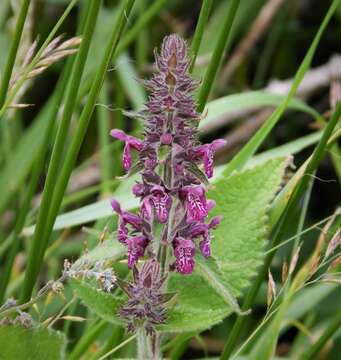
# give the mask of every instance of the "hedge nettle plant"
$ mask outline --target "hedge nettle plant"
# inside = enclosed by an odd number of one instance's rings
[[[133,283],[119,282],[128,295],[128,302],[120,311],[120,316],[128,321],[128,330],[133,331],[142,327],[148,335],[155,335],[155,325],[167,322],[165,303],[171,298],[165,292],[169,273],[173,271],[190,276],[195,266],[194,255],[199,250],[206,259],[211,255],[211,237],[210,230],[219,224],[221,218],[217,215],[208,221],[209,212],[215,205],[214,201],[206,198],[206,188],[208,181],[213,175],[213,159],[215,151],[224,144],[225,140],[215,140],[209,144],[201,144],[198,139],[197,129],[201,116],[196,110],[196,104],[193,98],[193,92],[199,84],[191,78],[188,72],[190,62],[185,41],[179,35],[170,35],[164,39],[160,53],[155,52],[155,63],[157,70],[150,80],[143,83],[150,92],[150,97],[143,110],[136,115],[144,122],[144,138],[140,139],[126,134],[121,130],[115,129],[111,130],[111,136],[124,142],[123,159],[123,167],[128,172],[139,171],[142,179],[133,186],[133,194],[140,199],[140,206],[137,214],[124,211],[114,198],[111,202],[113,210],[118,216],[118,224],[117,239],[127,247],[128,267],[134,271]],[[133,161],[133,152],[137,152],[137,160]]]
[[[338,123],[341,112],[339,85],[335,79],[332,89],[332,117],[317,115],[324,129],[309,139],[299,138],[256,159],[254,156],[288,108],[293,107],[317,118],[315,110],[293,98],[310,65],[322,34],[341,0],[334,0],[292,82],[292,86],[277,108],[258,130],[212,180],[214,153],[224,145],[224,139],[205,144],[199,143],[198,126],[208,108],[208,121],[242,108],[252,114],[256,94],[252,91],[229,95],[226,83],[217,90],[215,81],[230,47],[233,26],[240,0],[215,2],[203,0],[190,49],[179,35],[166,36],[159,52],[155,52],[155,74],[143,84],[149,92],[149,99],[140,112],[122,112],[144,124],[143,135],[136,137],[123,131],[119,113],[112,137],[124,142],[123,165],[127,177],[133,177],[132,195],[121,183],[114,191],[113,199],[92,204],[56,218],[73,204],[94,192],[79,190],[82,196],[66,197],[67,186],[72,173],[78,166],[80,148],[88,144],[85,137],[95,134],[87,131],[90,121],[98,121],[101,176],[100,196],[108,196],[120,170],[112,168],[111,152],[107,151],[110,116],[102,105],[112,102],[120,109],[127,97],[135,111],[144,101],[131,96],[131,78],[135,63],[126,72],[121,69],[119,56],[137,39],[136,65],[139,71],[146,69],[147,42],[142,29],[159,14],[168,1],[140,2],[132,20],[127,24],[135,0],[121,0],[114,12],[108,2],[95,1],[79,2],[82,8],[77,36],[63,42],[58,35],[60,27],[78,1],[72,0],[40,48],[36,43],[27,47],[27,57],[21,61],[17,54],[24,25],[30,0],[21,0],[14,37],[0,84],[0,130],[17,137],[17,128],[8,125],[21,119],[14,114],[28,105],[21,98],[29,79],[40,74],[56,61],[74,54],[79,46],[75,59],[63,67],[61,79],[46,105],[39,110],[39,115],[11,146],[0,147],[1,166],[0,177],[0,211],[10,214],[0,226],[7,238],[0,236],[0,358],[19,359],[30,349],[34,360],[44,358],[51,353],[58,359],[75,359],[86,358],[105,360],[136,338],[138,359],[179,358],[187,346],[188,337],[194,337],[221,322],[233,311],[238,316],[232,327],[224,322],[219,330],[225,340],[220,356],[224,360],[241,355],[253,359],[272,359],[276,353],[278,339],[287,323],[287,310],[295,305],[297,291],[307,292],[320,281],[339,282],[341,231],[332,232],[340,221],[339,210],[310,228],[326,223],[314,250],[305,262],[299,251],[305,223],[313,176],[324,155],[341,135]],[[93,229],[88,229],[84,254],[75,262],[66,259],[61,277],[55,281],[46,280],[69,252],[64,253],[64,231],[56,242],[51,231],[97,220]],[[302,341],[301,326],[289,356],[305,353],[304,359],[313,359],[341,323],[341,311],[309,327],[313,339],[326,324],[326,329],[317,342]],[[298,170],[288,183],[283,184],[283,174],[291,154],[317,143],[312,155]],[[245,331],[246,315],[256,304],[256,297],[268,274],[268,293],[264,318],[251,315],[249,331]],[[38,215],[30,211],[40,178],[45,178],[45,155],[52,149]],[[270,268],[277,249],[293,240],[291,260],[279,267],[283,259],[279,256]],[[66,292],[59,310],[48,303],[52,296],[61,295],[66,280],[74,292]],[[260,107],[278,106],[272,95],[261,91],[256,98]],[[111,34],[102,56],[98,56],[90,44],[102,43],[104,30]],[[217,18],[209,15],[212,8],[220,17],[219,32],[205,31]],[[317,308],[314,302],[308,303],[293,323]],[[114,14],[115,23],[100,21],[102,4],[104,16]],[[75,259],[81,252],[82,240],[71,252]],[[111,65],[115,69],[113,87],[109,87]],[[240,308],[236,299],[248,285]],[[192,79],[190,73],[194,68],[202,83]],[[25,190],[21,186],[29,171],[29,184]],[[106,231],[118,219],[117,232]],[[195,61],[204,46],[212,41],[212,45]],[[135,82],[136,92],[145,95],[140,83]],[[64,336],[60,336],[60,321],[64,321]],[[40,276],[43,264],[47,264],[45,277]],[[25,265],[23,284],[18,275]],[[123,350],[129,357],[134,350],[128,347]],[[34,237],[23,243],[22,234]],[[76,109],[85,104],[78,118]],[[90,58],[96,61],[86,70]],[[249,10],[253,2],[243,2]],[[150,44],[159,41],[150,36]],[[263,7],[273,6],[270,0]],[[75,231],[66,240],[73,240]],[[26,312],[35,303],[34,311]],[[199,130],[208,135],[204,126]],[[69,324],[86,320],[84,324]],[[96,247],[94,237],[100,238]]]

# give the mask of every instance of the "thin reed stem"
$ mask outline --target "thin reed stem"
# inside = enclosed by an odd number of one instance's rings
[[[2,107],[5,101],[7,93],[15,62],[19,46],[23,31],[31,0],[22,0],[17,20],[15,26],[15,30],[14,37],[11,43],[11,47],[8,56],[6,64],[2,78],[0,90],[0,108]]]
[[[206,27],[211,9],[213,2],[213,0],[203,0],[199,16],[193,37],[190,50],[192,56],[190,68],[189,69],[190,73],[192,73],[194,69],[195,64],[198,54],[202,39],[205,27]]]
[[[228,50],[231,44],[231,40],[232,38],[231,34],[234,21],[240,1],[241,0],[231,0],[218,37],[217,43],[215,47],[207,69],[204,76],[203,82],[198,95],[198,111],[201,112],[203,111],[207,101],[216,77],[217,73],[218,73],[225,54]]]

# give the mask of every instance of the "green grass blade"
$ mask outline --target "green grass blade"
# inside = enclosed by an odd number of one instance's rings
[[[221,31],[218,37],[217,43],[213,52],[213,54],[205,74],[202,85],[199,92],[198,97],[198,111],[201,112],[203,111],[212,87],[215,79],[218,72],[225,53],[228,49],[231,43],[231,32],[236,13],[239,5],[240,0],[231,0],[231,3],[225,17],[223,22]]]
[[[43,141],[41,134],[45,133],[49,124],[47,118],[50,119],[50,115],[53,110],[53,104],[54,100],[50,99],[38,115],[34,122],[22,137],[14,149],[6,165],[2,170],[0,176],[0,187],[2,190],[2,194],[0,198],[0,213],[3,212],[13,196],[23,182],[32,167],[33,162],[40,148]]]
[[[75,106],[80,83],[88,53],[91,40],[94,30],[101,1],[93,1],[90,5],[83,36],[82,42],[74,64],[72,74],[70,80],[70,86],[66,95],[66,102],[62,118],[58,130],[55,143],[53,149],[42,198],[42,202],[39,211],[36,229],[29,252],[27,268],[25,274],[25,279],[22,291],[21,300],[24,302],[29,300],[38,274],[45,249],[47,245],[48,239],[44,238],[44,234],[46,222],[46,217],[49,213],[50,206],[56,180],[58,176],[58,171],[64,146],[66,141],[67,133],[73,111]]]
[[[203,0],[200,12],[199,17],[195,30],[191,45],[190,52],[192,56],[190,68],[189,69],[190,73],[192,73],[195,65],[196,60],[199,50],[205,28],[207,24],[210,12],[213,2],[213,0]]]
[[[100,150],[105,149],[109,144],[110,122],[109,112],[107,108],[103,106],[97,106],[97,114],[98,118],[97,120],[98,126],[99,144]],[[110,194],[111,188],[109,182],[112,177],[111,164],[111,153],[107,151],[101,151],[100,154],[101,183],[101,191],[102,195]],[[109,103],[108,94],[108,83],[105,81],[99,96],[100,103],[104,105]]]
[[[156,0],[152,4],[144,13],[138,20],[134,26],[128,31],[126,33],[122,38],[116,52],[118,55],[122,52],[137,38],[140,33],[153,18],[159,13],[162,8],[167,2],[167,0]]]
[[[148,45],[149,45],[148,40],[148,32],[150,32],[146,29],[141,29],[141,30],[138,35],[135,44],[134,52],[136,60],[137,68],[140,72],[142,72],[144,67],[147,62],[148,50],[149,50]],[[147,1],[145,0],[141,0],[135,4],[138,7],[139,17],[143,16],[144,11],[147,9]]]
[[[12,74],[14,65],[18,50],[24,26],[30,4],[30,0],[22,0],[21,3],[20,9],[17,20],[15,26],[15,31],[13,41],[12,41],[5,68],[3,76],[1,80],[0,95],[0,109],[5,101],[6,96],[8,89],[9,84]]]
[[[240,170],[246,163],[250,157],[254,154],[280,119],[284,111],[295,94],[299,85],[310,66],[320,40],[322,35],[326,28],[340,1],[338,0],[334,0],[327,13],[304,59],[297,72],[290,90],[287,96],[280,106],[274,111],[270,117],[250,140],[229,163],[227,174],[231,173],[235,170]]]

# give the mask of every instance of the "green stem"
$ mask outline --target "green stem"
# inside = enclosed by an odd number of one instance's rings
[[[100,156],[101,180],[101,192],[102,196],[110,194],[111,189],[110,182],[111,177],[112,179],[111,162],[111,153],[107,151],[101,151],[109,145],[110,119],[109,112],[106,107],[102,106],[98,106],[97,109],[98,120],[97,118],[98,125]],[[99,96],[99,100],[101,104],[106,105],[109,103],[108,90],[108,82],[104,81],[102,89]]]
[[[332,161],[334,168],[336,174],[340,185],[341,185],[341,160],[340,162],[341,156],[341,150],[337,142],[331,147],[330,153],[330,157]]]
[[[304,228],[304,224],[306,220],[306,217],[308,209],[309,203],[314,182],[314,178],[312,178],[307,187],[306,193],[304,196],[303,204],[302,206],[302,210],[300,213],[298,226],[291,255],[291,257],[293,257],[299,246],[301,237],[301,234]]]
[[[98,360],[102,360],[106,359],[111,355],[117,351],[122,348],[127,344],[136,338],[136,334],[133,335],[122,342],[117,346],[113,349],[108,352],[99,358]],[[148,358],[144,359],[145,360]]]
[[[148,41],[148,36],[147,29],[141,29],[137,37],[135,49],[137,68],[140,73],[143,69],[144,64],[145,65],[147,61]],[[141,0],[135,5],[138,5],[139,17],[140,18],[143,16],[145,11],[147,7],[147,3],[146,0]]]
[[[231,36],[233,24],[240,0],[231,0],[231,3],[224,19],[220,33],[219,32],[217,43],[213,52],[213,54],[207,69],[204,76],[203,83],[200,89],[198,96],[198,111],[201,112],[203,111],[217,74],[219,70],[225,53],[231,45]]]
[[[191,64],[189,70],[190,73],[192,73],[194,69],[195,64],[198,53],[202,39],[205,27],[206,27],[210,12],[213,2],[213,0],[203,0],[199,16],[192,41],[190,50],[192,57]]]
[[[147,336],[143,327],[142,327],[137,330],[137,360],[144,360],[148,359],[152,360],[156,360],[159,358],[154,356],[156,355],[152,353],[151,340],[149,336]]]
[[[88,53],[100,6],[101,1],[97,0],[91,2],[87,18],[81,45],[74,64],[70,80],[70,85],[68,89],[64,111],[58,130],[55,142],[53,148],[42,198],[42,202],[39,210],[36,228],[29,252],[27,268],[25,274],[25,278],[21,298],[22,302],[28,301],[31,295],[36,279],[38,275],[48,242],[48,236],[44,237],[46,222],[46,217],[49,213],[51,206],[51,202],[57,178],[64,146],[66,142],[67,133],[76,101],[80,83]]]
[[[120,10],[116,25],[113,30],[111,38],[109,42],[102,62],[98,70],[89,94],[88,100],[80,116],[77,129],[76,130],[70,145],[68,152],[61,170],[59,180],[56,185],[51,204],[51,210],[47,219],[45,237],[49,237],[52,231],[53,225],[59,209],[65,190],[73,168],[79,151],[87,130],[89,123],[95,107],[98,95],[100,91],[106,72],[112,57],[116,49],[121,35],[134,2],[134,0],[125,0]]]
[[[325,330],[319,337],[319,338],[313,345],[308,348],[300,358],[300,360],[312,360],[318,358],[318,354],[328,340],[330,340],[333,335],[341,326],[341,311],[339,311]]]
[[[15,29],[14,38],[11,44],[11,47],[8,56],[3,76],[1,83],[0,94],[0,109],[5,101],[6,95],[8,90],[9,84],[12,74],[17,54],[18,49],[23,31],[24,26],[30,4],[30,0],[22,0],[20,9],[17,20],[15,25]]]

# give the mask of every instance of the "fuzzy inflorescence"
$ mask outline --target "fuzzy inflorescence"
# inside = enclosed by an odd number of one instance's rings
[[[132,168],[140,170],[141,180],[134,185],[132,191],[140,200],[140,207],[137,215],[123,210],[120,205],[114,198],[111,204],[119,219],[117,236],[119,241],[127,247],[128,265],[132,269],[147,252],[149,258],[155,259],[160,262],[161,271],[166,273],[173,270],[183,274],[192,274],[195,264],[194,258],[198,249],[205,258],[211,255],[211,241],[210,230],[219,224],[220,216],[215,217],[207,222],[209,211],[215,206],[215,202],[206,198],[206,187],[209,178],[213,177],[213,159],[215,151],[224,144],[225,140],[216,140],[209,144],[202,144],[198,141],[197,130],[200,115],[196,110],[196,104],[193,97],[193,92],[199,84],[192,79],[188,72],[190,62],[185,41],[179,35],[170,35],[164,39],[160,53],[155,52],[155,63],[157,70],[150,80],[143,83],[150,92],[150,97],[144,108],[138,115],[145,122],[144,138],[140,139],[126,134],[121,130],[115,129],[111,131],[111,136],[125,142],[123,153],[123,167],[129,173]],[[137,160],[133,166],[133,151],[138,153]]]

